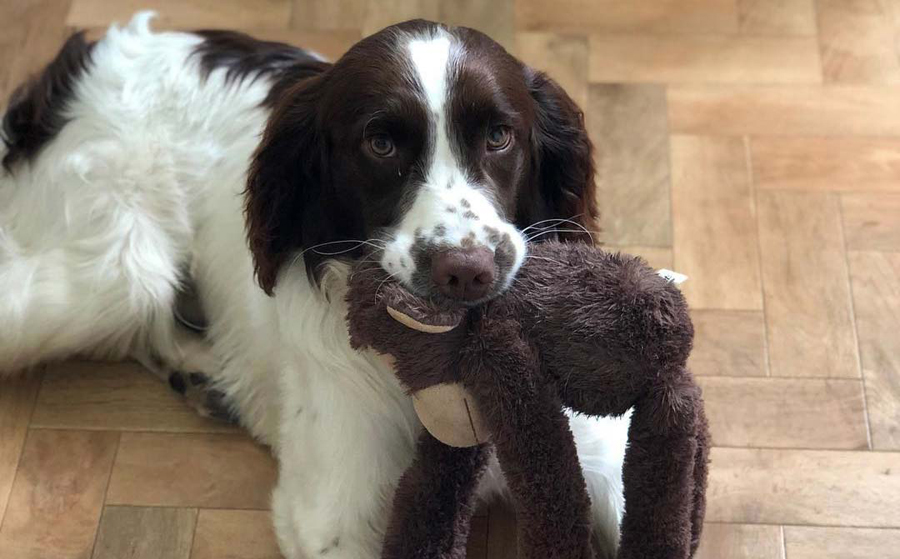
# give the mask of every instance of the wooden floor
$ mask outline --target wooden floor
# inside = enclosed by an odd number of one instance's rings
[[[349,0],[1,0],[0,5],[0,89],[7,91],[47,59],[72,28],[100,28],[145,6],[159,10],[162,28],[231,27],[301,44],[336,57],[361,36],[397,20],[418,16],[479,27],[531,64],[550,71],[584,107],[598,154],[603,241],[691,276],[683,288],[694,310],[698,341],[691,361],[704,389],[714,437],[703,559],[900,559],[900,58],[900,0],[399,0],[372,2]],[[257,559],[277,557],[266,513],[275,467],[268,453],[239,432],[198,418],[137,366],[74,363],[50,366],[29,380],[0,384],[0,559]],[[512,519],[496,508],[478,517],[469,557],[512,558]]]

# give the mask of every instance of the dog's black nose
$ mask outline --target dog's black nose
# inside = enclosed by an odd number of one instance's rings
[[[464,301],[476,301],[486,296],[491,288],[495,278],[495,268],[493,251],[485,247],[457,249],[438,252],[432,257],[431,272],[433,281],[439,291],[444,295],[451,298]]]

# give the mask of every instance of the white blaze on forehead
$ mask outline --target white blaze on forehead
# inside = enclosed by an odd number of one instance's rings
[[[451,51],[451,40],[445,35],[441,34],[429,39],[414,39],[410,41],[408,46],[411,58],[421,86],[424,90],[429,106],[432,110],[438,110],[443,107],[446,97],[446,84]]]
[[[442,32],[435,36],[427,39],[416,38],[410,41],[408,45],[411,60],[420,85],[423,90],[434,128],[434,148],[426,178],[427,183],[433,183],[440,180],[449,180],[460,178],[461,172],[452,152],[447,131],[447,122],[446,107],[449,90],[449,74],[454,55],[452,42],[446,34]]]

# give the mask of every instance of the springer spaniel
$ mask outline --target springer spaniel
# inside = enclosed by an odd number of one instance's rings
[[[578,240],[595,215],[592,155],[581,112],[563,90],[544,74],[526,67],[483,33],[422,21],[399,23],[361,41],[333,65],[309,51],[226,31],[152,33],[147,12],[90,45],[76,34],[43,73],[15,93],[5,116],[0,206],[0,369],[10,372],[71,355],[136,359],[203,408],[219,396],[257,439],[271,446],[281,465],[273,497],[273,518],[280,547],[287,558],[373,559],[378,557],[395,483],[411,461],[420,424],[403,389],[375,355],[351,350],[345,322],[344,289],[351,258],[373,258],[414,293],[476,303],[500,293],[513,281],[533,237],[555,236]],[[592,500],[594,528],[601,555],[614,556],[623,506],[621,473],[628,419],[570,417]],[[176,297],[187,282],[195,288],[209,324],[201,337],[174,318]],[[503,476],[495,462],[480,491],[485,499],[504,493]]]

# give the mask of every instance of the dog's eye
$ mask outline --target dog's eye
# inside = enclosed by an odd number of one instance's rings
[[[393,141],[390,136],[383,134],[380,134],[369,137],[369,146],[373,154],[379,157],[389,157],[395,154],[396,149]]]
[[[487,146],[489,150],[496,151],[503,150],[510,144],[512,136],[508,127],[504,126],[495,126],[490,128],[487,135]]]

